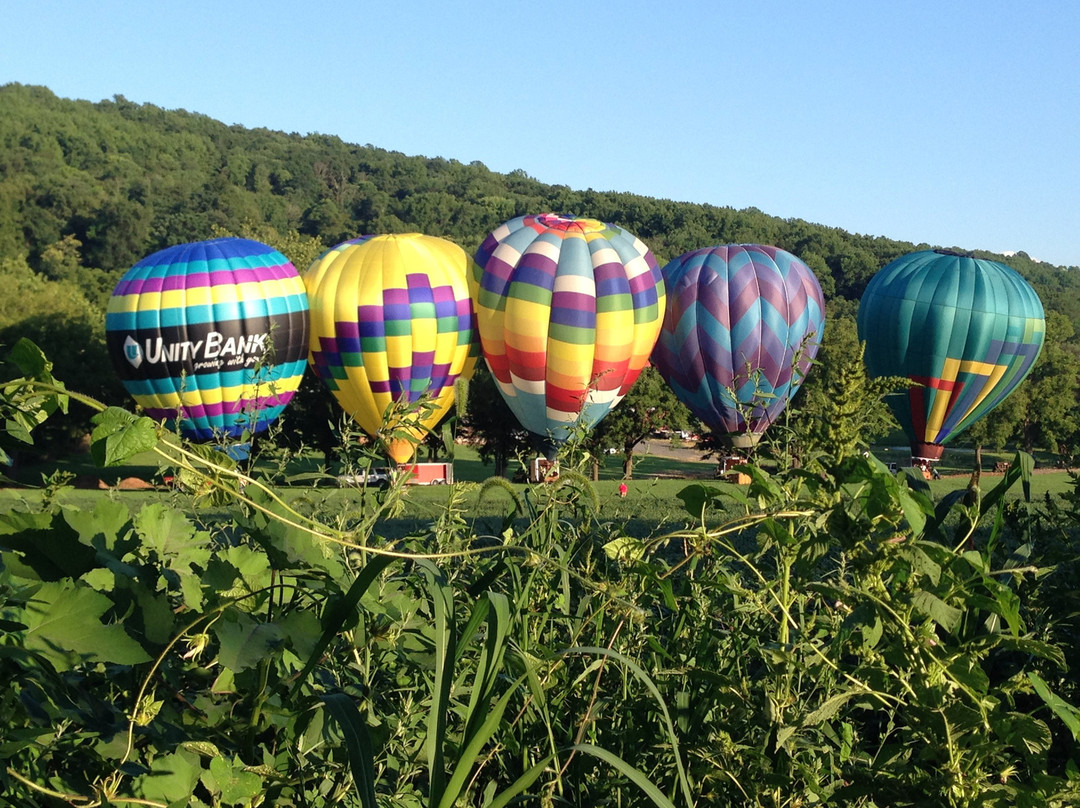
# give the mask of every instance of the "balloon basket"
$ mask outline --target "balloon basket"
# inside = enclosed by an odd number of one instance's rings
[[[934,466],[941,458],[944,451],[944,446],[939,444],[923,443],[915,443],[911,445],[912,461],[912,466],[920,471],[926,481],[939,476]]]
[[[758,432],[743,432],[741,433],[729,433],[721,436],[721,442],[733,449],[738,450],[747,450],[755,448],[760,442],[762,433]],[[739,462],[745,462],[743,459]]]
[[[530,464],[530,470],[529,479],[531,483],[550,483],[556,481],[559,477],[559,465],[557,460],[553,461],[543,457],[536,457]]]
[[[716,478],[728,482],[740,485],[748,485],[751,481],[750,475],[736,469],[736,467],[746,463],[747,459],[736,455],[728,455],[719,460],[716,474]]]

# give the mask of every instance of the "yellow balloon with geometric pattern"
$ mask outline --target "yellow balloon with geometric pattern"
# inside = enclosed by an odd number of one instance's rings
[[[319,257],[304,274],[311,316],[309,361],[344,410],[367,434],[380,441],[390,458],[400,465],[409,462],[422,438],[443,418],[455,401],[455,381],[471,377],[479,351],[467,278],[468,259],[460,247],[444,239],[415,233],[365,236],[339,244]],[[428,405],[410,412],[407,405],[420,403],[425,398]]]

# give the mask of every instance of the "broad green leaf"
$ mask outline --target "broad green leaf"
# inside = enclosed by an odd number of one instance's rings
[[[925,590],[920,590],[914,595],[912,602],[916,609],[931,619],[948,632],[953,633],[958,628],[963,615],[960,610],[946,603],[935,595]]]
[[[157,426],[150,418],[137,416],[119,407],[110,407],[104,411],[94,416],[92,420],[95,426],[91,434],[91,451],[95,461],[99,465],[105,467],[123,464],[137,454],[153,449],[157,444]]]
[[[9,535],[28,530],[45,530],[50,528],[56,515],[52,512],[30,511],[14,509],[0,513],[0,535]]]
[[[283,634],[298,657],[305,660],[313,653],[321,635],[321,624],[317,615],[311,611],[291,611],[287,613],[280,619],[278,624]]]
[[[264,553],[258,552],[245,545],[237,545],[228,548],[223,555],[236,571],[248,591],[254,591],[268,587],[271,582],[270,562]]]
[[[132,588],[137,600],[144,633],[149,642],[165,645],[172,638],[175,626],[175,616],[168,598],[165,594],[155,592],[139,582],[135,582]]]
[[[194,752],[202,757],[211,758],[221,755],[219,748],[215,744],[205,741],[185,741],[180,744],[180,748]]]
[[[698,483],[683,487],[676,495],[682,502],[689,514],[695,518],[700,518],[708,505],[720,503],[723,494],[718,487],[705,485]]]
[[[1015,636],[1020,636],[1025,632],[1021,615],[1021,601],[1019,595],[1009,587],[996,581],[993,589],[998,608],[998,614],[1005,619],[1011,633]]]
[[[26,378],[36,378],[51,372],[53,366],[40,348],[30,339],[23,337],[18,340],[9,352],[8,358]]]
[[[748,491],[748,496],[757,497],[759,505],[763,509],[785,500],[784,492],[780,485],[771,478],[765,471],[754,465],[738,465],[733,470],[749,475],[752,479]]]
[[[1052,744],[1053,736],[1046,723],[1030,715],[1020,713],[1010,712],[1006,724],[1007,728],[1006,739],[1015,747],[1024,749],[1033,756],[1040,756],[1049,750]]]
[[[928,500],[924,497],[916,497],[906,486],[898,486],[895,493],[906,520],[916,536],[921,535],[926,526],[928,515],[932,512]]]
[[[24,644],[27,649],[37,651],[48,658],[58,670],[68,669],[83,662],[104,662],[129,665],[147,662],[150,658],[142,647],[126,633],[121,624],[105,625],[99,620],[112,606],[112,600],[86,586],[80,586],[69,580],[43,584],[27,605],[25,612],[27,627]]]
[[[921,543],[913,544],[907,543],[901,552],[911,565],[914,572],[918,575],[928,577],[931,583],[936,586],[940,583],[941,573],[941,565],[934,561],[927,553]]]
[[[266,492],[253,487],[248,493],[251,499],[270,512],[269,514],[258,511],[243,521],[251,534],[274,560],[278,566],[307,566],[326,571],[335,579],[345,574],[338,548],[301,527],[289,523],[294,517],[283,505],[273,500]]]
[[[218,655],[219,662],[228,669],[237,672],[255,667],[266,658],[276,653],[285,640],[281,627],[273,623],[258,622],[244,613],[234,613],[235,619],[218,621],[213,628],[220,645]]]
[[[883,635],[884,627],[879,615],[875,613],[872,616],[872,620],[867,620],[860,625],[864,649],[871,649],[876,647]]]
[[[1080,711],[1053,692],[1043,679],[1037,674],[1029,671],[1027,675],[1036,692],[1043,701],[1067,726],[1075,741],[1080,742]]]
[[[953,678],[975,693],[984,695],[989,689],[990,685],[989,678],[974,654],[960,655],[949,664],[948,669]]]
[[[97,554],[93,548],[81,542],[78,534],[63,520],[53,513],[30,513],[19,511],[0,514],[0,534],[4,534],[2,545],[13,551],[17,558],[4,560],[20,576],[52,581],[68,578],[77,578],[98,566]],[[26,569],[15,569],[12,561],[20,562]]]
[[[777,732],[774,751],[779,751],[788,747],[789,743],[798,729],[798,726],[793,725],[780,728]]]
[[[178,571],[177,573],[179,578],[181,595],[185,606],[190,609],[196,611],[201,611],[204,600],[201,575],[191,572]]]
[[[153,551],[163,566],[183,568],[194,566],[205,568],[210,556],[210,534],[198,530],[181,511],[160,503],[154,503],[141,509],[135,518],[134,525],[145,549]]]
[[[645,550],[645,545],[639,538],[627,536],[619,536],[603,545],[604,552],[611,559],[620,561],[629,562],[641,560],[644,556]]]
[[[201,782],[213,793],[219,793],[221,801],[227,805],[247,805],[262,789],[262,778],[257,774],[246,770],[242,762],[235,758],[227,760],[223,755],[210,760],[209,771],[203,774]]]
[[[1066,668],[1066,658],[1064,649],[1054,644],[1030,638],[1022,637],[1003,636],[997,639],[999,646],[1016,650],[1022,653],[1046,659],[1062,668]]]
[[[803,724],[807,726],[813,726],[834,718],[844,704],[852,698],[866,696],[865,692],[859,691],[846,691],[832,696],[804,718]]]
[[[71,508],[64,508],[63,513],[65,521],[77,532],[82,543],[100,550],[107,550],[120,557],[137,543],[133,540],[122,541],[130,531],[126,529],[130,520],[130,511],[124,503],[104,498],[99,498],[92,509],[87,510]]]
[[[182,751],[160,756],[154,759],[150,766],[151,771],[134,781],[137,792],[145,799],[160,803],[172,804],[181,801],[188,802],[198,782],[202,770],[198,758],[191,754]]]

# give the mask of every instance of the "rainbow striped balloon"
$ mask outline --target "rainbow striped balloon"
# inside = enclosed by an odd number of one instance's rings
[[[444,416],[454,402],[456,379],[471,377],[478,352],[473,324],[473,309],[466,278],[468,259],[461,248],[445,239],[415,234],[366,236],[339,244],[318,258],[304,275],[312,310],[310,361],[344,410],[371,436],[380,438],[393,461],[404,464],[412,457],[416,443]],[[433,406],[417,420],[415,414],[391,415],[389,423],[383,423],[395,402],[417,403],[426,395]],[[409,437],[394,440],[381,437],[384,426],[390,431],[404,430]]]
[[[551,459],[576,424],[589,429],[626,395],[648,359],[658,335],[665,303],[665,287],[653,255],[641,241],[620,227],[590,219],[544,214],[514,218],[490,234],[476,253],[470,280],[477,307],[477,321],[485,359],[510,409]]]
[[[283,255],[265,244],[241,238],[223,238],[168,247],[143,259],[121,277],[106,308],[106,336],[111,359],[125,387],[150,417],[179,423],[180,433],[194,440],[231,439],[265,430],[280,414],[298,388],[304,371],[308,325],[308,305],[303,283],[294,267]]]
[[[824,300],[818,281],[809,268],[795,256],[776,247],[755,245],[724,245],[694,250],[674,259],[662,269],[669,293],[667,311],[652,361],[678,397],[702,421],[731,444],[742,447],[752,445],[783,410],[796,391],[817,352],[824,330]]]

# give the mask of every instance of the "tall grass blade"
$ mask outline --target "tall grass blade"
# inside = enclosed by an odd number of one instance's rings
[[[516,780],[506,789],[494,797],[484,808],[502,808],[527,790],[553,762],[555,755],[549,755],[531,767]]]
[[[482,599],[490,605],[485,611],[488,617],[483,651],[478,663],[468,707],[464,737],[467,742],[476,731],[484,715],[483,705],[489,700],[502,666],[507,644],[507,636],[510,625],[509,602],[505,595],[489,591]]]
[[[560,655],[578,654],[608,657],[618,662],[644,684],[661,711],[664,727],[671,745],[671,749],[678,773],[679,784],[682,790],[687,806],[693,805],[692,793],[679,748],[677,733],[666,704],[657,686],[647,672],[629,658],[618,652],[608,648],[596,647],[576,647],[562,651]]]
[[[447,783],[438,803],[429,803],[439,808],[453,808],[465,783],[485,745],[500,726],[506,709],[511,699],[525,679],[524,674],[516,680],[492,707],[475,733],[469,740],[460,753],[449,781]]]
[[[357,707],[351,698],[342,693],[333,693],[322,696],[321,700],[330,716],[337,722],[344,736],[350,766],[355,786],[363,808],[377,808],[374,786],[375,781],[374,750],[364,721]]]
[[[456,629],[453,610],[453,592],[444,574],[428,560],[418,560],[417,564],[424,573],[433,610],[435,665],[431,696],[431,707],[424,746],[429,770],[428,806],[442,805],[446,786],[446,774],[444,746],[447,739],[447,720],[449,712],[456,648]]]
[[[660,808],[675,808],[674,803],[664,795],[656,785],[643,773],[612,752],[601,747],[583,743],[570,746],[571,750],[591,755],[609,764],[636,785]],[[687,794],[687,807],[694,805]]]
[[[322,658],[331,641],[340,633],[343,627],[356,612],[362,597],[366,591],[393,559],[389,556],[376,556],[369,561],[356,577],[344,596],[323,619],[323,631],[303,668],[292,687],[299,688]]]

